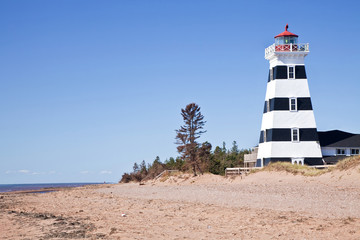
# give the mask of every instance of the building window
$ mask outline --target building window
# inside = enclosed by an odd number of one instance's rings
[[[273,68],[271,68],[270,71],[270,81],[273,80],[274,80],[273,75]]]
[[[288,69],[288,78],[290,79],[294,79],[295,73],[294,74],[295,69],[294,66],[289,66]]]
[[[297,111],[297,98],[290,98],[290,104],[289,102],[290,107],[290,111]]]
[[[339,155],[345,155],[346,153],[345,149],[341,149],[343,148],[340,149],[336,149],[336,154]]]
[[[291,136],[292,142],[299,142],[299,129],[297,128],[292,128],[291,131]]]
[[[360,151],[360,149],[351,149],[351,155],[359,155]]]
[[[267,102],[267,112],[270,112],[270,98]]]

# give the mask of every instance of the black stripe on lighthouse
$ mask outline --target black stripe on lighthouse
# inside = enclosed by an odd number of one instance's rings
[[[289,110],[289,98],[272,98],[274,99],[269,99],[270,107],[270,111],[278,110],[280,111],[285,110]]]
[[[313,110],[312,106],[311,99],[310,97],[307,98],[303,97],[305,98],[299,97],[301,98],[297,98],[297,110]]]
[[[272,68],[273,74],[271,74],[271,69],[269,69],[268,80],[269,83],[271,80],[282,79],[288,79],[288,66],[286,65],[279,65]],[[295,66],[295,79],[304,79],[308,78],[306,76],[305,66],[303,65],[299,65]]]
[[[306,76],[305,66],[299,65],[300,66],[295,66],[295,79],[304,79],[308,78]]]
[[[259,142],[260,143],[275,141],[287,141],[291,142],[292,141],[291,136],[291,128],[275,128],[271,129],[266,129],[266,132],[262,131],[261,130]],[[318,141],[318,136],[317,129],[315,128],[300,128],[299,131],[299,137],[300,141]]]
[[[288,75],[287,68],[288,70],[287,66],[277,66],[273,68],[273,75],[274,80],[277,79],[288,79]]]
[[[265,101],[263,114],[272,111],[289,111],[290,109],[290,98],[271,98],[273,99],[269,99],[269,101]],[[302,98],[297,98],[297,109],[298,111],[309,110],[313,110],[312,106],[311,99],[310,97],[300,97]]]

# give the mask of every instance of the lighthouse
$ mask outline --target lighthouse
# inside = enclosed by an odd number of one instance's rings
[[[265,166],[272,162],[290,162],[294,164],[323,165],[322,157],[314,114],[309,91],[308,83],[304,61],[309,52],[309,43],[298,43],[298,35],[292,33],[288,31],[288,25],[286,25],[285,31],[275,36],[275,43],[265,49],[265,57],[270,64],[260,136],[256,166],[261,167]]]

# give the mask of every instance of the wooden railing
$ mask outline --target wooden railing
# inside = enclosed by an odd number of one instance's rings
[[[238,168],[226,168],[225,171],[225,176],[232,175],[240,175],[250,172],[252,170],[257,169],[261,169],[261,167],[240,167]]]

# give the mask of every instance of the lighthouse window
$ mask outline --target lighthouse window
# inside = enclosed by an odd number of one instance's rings
[[[288,37],[284,37],[284,40],[285,44],[288,44],[290,40],[290,38]]]
[[[291,132],[292,142],[299,142],[299,129],[297,128],[292,128]]]
[[[270,81],[273,80],[274,80],[273,75],[273,68],[271,68],[270,71]]]
[[[297,98],[290,98],[290,111],[297,111]]]
[[[289,66],[288,69],[288,78],[290,79],[294,79],[294,74],[295,76],[294,71],[294,66]]]

